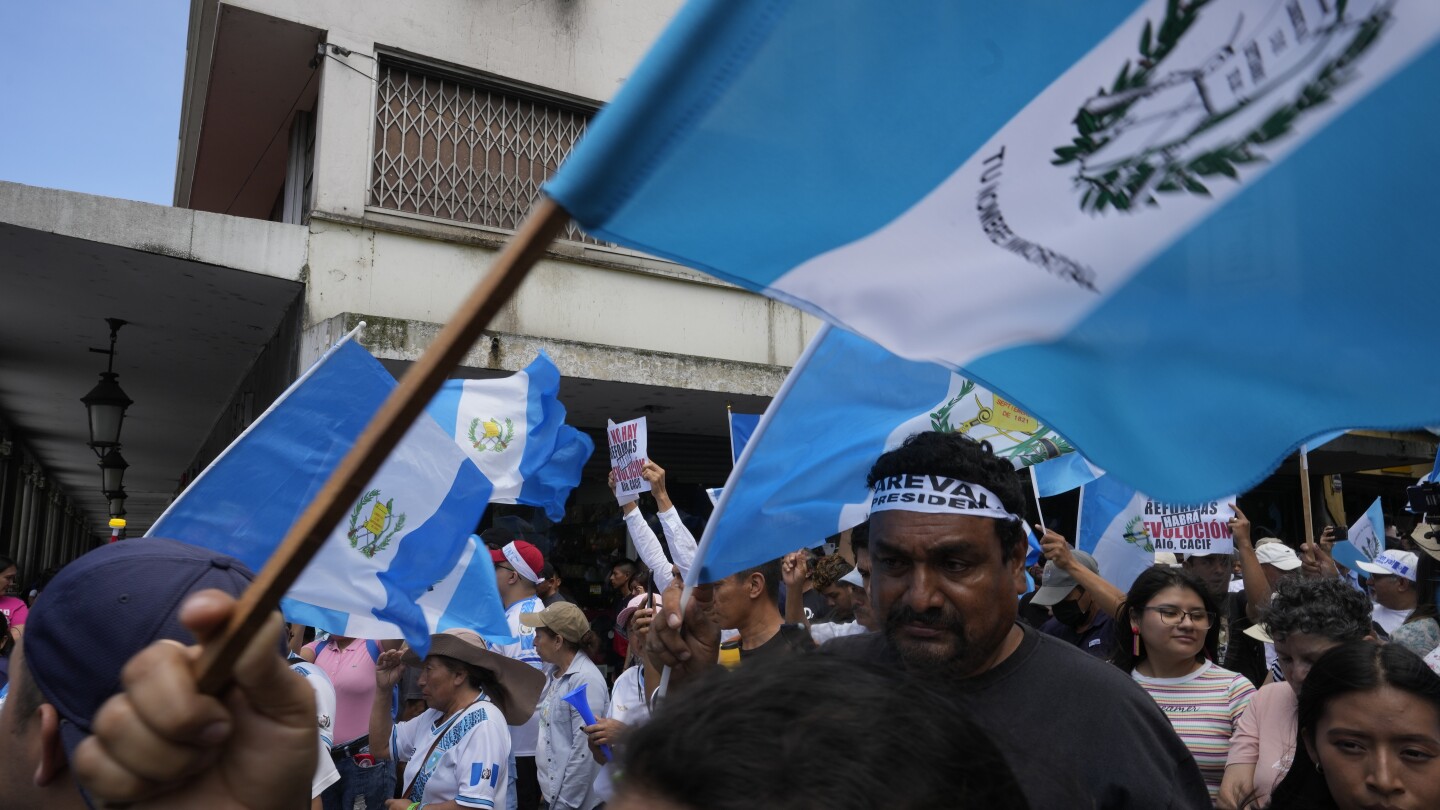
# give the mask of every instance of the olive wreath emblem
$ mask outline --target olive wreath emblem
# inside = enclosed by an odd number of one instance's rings
[[[1126,542],[1134,545],[1148,553],[1154,553],[1154,545],[1144,524],[1142,516],[1134,516],[1126,525],[1122,536]]]
[[[467,435],[473,447],[482,452],[489,450],[499,453],[507,449],[514,438],[514,428],[512,419],[506,417],[503,428],[497,419],[482,420],[475,417],[470,424]],[[479,430],[481,435],[476,435]]]
[[[378,488],[365,493],[355,505],[350,515],[347,536],[351,546],[368,558],[372,558],[387,547],[405,524],[407,517],[403,514],[395,514],[393,499],[375,503],[368,518],[364,522],[359,522],[359,516],[366,505],[376,501],[380,494]]]
[[[1067,440],[1047,427],[1042,427],[1013,446],[995,451],[996,457],[1009,458],[1018,468],[1058,457],[1075,449]],[[959,392],[942,406],[930,414],[932,431],[943,433],[961,433],[967,435],[972,428],[979,424],[988,424],[994,411],[981,403],[977,395],[976,404],[979,409],[975,418],[956,424],[952,417],[953,409],[976,388],[976,383],[967,379],[962,382]],[[1012,439],[1019,438],[1005,431],[999,432]]]
[[[1109,207],[1127,213],[1141,206],[1159,206],[1157,194],[1182,192],[1207,197],[1211,192],[1205,182],[1222,176],[1239,181],[1238,166],[1266,161],[1262,147],[1291,133],[1296,122],[1313,110],[1331,101],[1336,90],[1355,77],[1354,64],[1373,46],[1393,17],[1386,3],[1354,26],[1355,33],[1345,50],[1324,64],[1293,99],[1276,107],[1261,123],[1234,139],[1187,159],[1174,159],[1165,153],[1184,144],[1182,140],[1165,149],[1145,151],[1102,167],[1103,171],[1093,172],[1085,167],[1085,159],[1095,154],[1110,141],[1110,128],[1125,119],[1134,104],[1144,98],[1158,67],[1174,49],[1211,0],[1171,0],[1158,27],[1147,21],[1140,36],[1137,60],[1127,60],[1107,91],[1103,86],[1087,105],[1108,97],[1113,103],[1100,105],[1104,110],[1096,113],[1082,106],[1073,121],[1077,133],[1071,144],[1054,149],[1053,165],[1080,164],[1074,181],[1083,191],[1079,207],[1087,213],[1104,213]],[[1186,141],[1220,125],[1255,102],[1245,101],[1236,108],[1211,117],[1186,136]],[[1349,0],[1336,0],[1336,26],[1342,25]]]

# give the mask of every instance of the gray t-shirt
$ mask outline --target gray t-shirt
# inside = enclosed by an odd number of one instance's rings
[[[1192,755],[1153,700],[1119,669],[1021,623],[1024,636],[1019,647],[1003,662],[981,675],[954,683],[958,698],[972,712],[976,723],[988,732],[1005,757],[1033,810],[1074,810],[1078,808],[1151,810],[1211,808],[1208,792]],[[898,668],[904,665],[882,632],[831,640],[821,653],[892,662]]]

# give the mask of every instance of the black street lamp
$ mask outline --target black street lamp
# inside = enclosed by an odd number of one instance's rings
[[[123,506],[128,495],[122,490],[116,491],[108,491],[104,493],[108,501],[109,514],[113,518],[122,518],[127,514]]]
[[[126,410],[133,402],[118,385],[118,375],[113,370],[117,332],[127,321],[107,317],[106,322],[110,325],[110,346],[108,350],[91,348],[91,352],[108,354],[107,371],[100,374],[101,380],[81,401],[85,404],[88,413],[90,434],[89,446],[100,456],[105,451],[119,446],[120,433]]]
[[[115,493],[123,491],[123,483],[124,471],[129,466],[121,454],[118,447],[112,447],[101,457],[99,464],[102,474],[102,491],[106,493]]]

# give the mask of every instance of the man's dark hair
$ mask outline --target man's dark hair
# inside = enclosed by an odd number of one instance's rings
[[[481,540],[487,547],[493,550],[498,550],[512,542],[517,538],[511,530],[500,527],[493,527],[480,533]]]
[[[556,577],[557,573],[552,563],[547,561],[542,568],[541,572],[539,572],[542,580],[549,580]]]
[[[867,477],[867,487],[873,488],[877,482],[889,477],[903,475],[929,475],[949,477],[984,487],[999,497],[1002,507],[1016,515],[1023,514],[1024,494],[1012,463],[995,455],[989,442],[975,440],[961,433],[928,431],[911,435],[900,447],[879,456]],[[1019,520],[996,520],[995,531],[1001,543],[1002,561],[1008,563],[1024,544],[1025,532]]]
[[[627,558],[622,557],[613,562],[611,566],[611,570],[620,569],[627,578],[633,579],[639,571],[639,567],[637,563]]]
[[[778,558],[738,572],[734,576],[737,582],[743,580],[753,573],[760,573],[764,580],[764,591],[770,601],[778,606],[780,585],[782,578],[782,560]]]
[[[1345,643],[1361,640],[1370,633],[1372,606],[1366,597],[1343,580],[1332,578],[1315,579],[1302,577],[1282,577],[1276,585],[1274,597],[1264,613],[1263,623],[1271,638],[1283,640],[1296,633],[1318,635],[1334,642]]]
[[[736,810],[760,805],[777,810],[879,807],[915,810],[922,808],[981,807],[1008,810],[1027,807],[1022,791],[996,746],[946,690],[908,676],[902,668],[818,653],[778,657],[759,666],[745,665],[732,672],[719,668],[663,704],[648,722],[632,731],[623,752],[621,790],[664,799],[693,810]]]

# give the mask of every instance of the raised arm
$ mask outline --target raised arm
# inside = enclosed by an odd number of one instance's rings
[[[403,676],[404,668],[401,662],[402,654],[401,650],[387,650],[380,655],[376,662],[376,689],[369,722],[369,751],[376,760],[390,760],[394,758],[390,748],[390,742],[394,726],[392,714],[392,690],[399,682]]]
[[[687,574],[693,562],[698,545],[692,534],[685,526],[668,495],[665,470],[652,460],[646,462],[642,475],[652,485],[652,493],[656,499],[659,511],[657,516],[662,526],[674,563],[680,569],[682,577]]]
[[[648,524],[638,507],[638,503],[633,502],[622,505],[625,524],[629,535],[643,563],[650,571],[657,590],[663,591],[669,584],[671,577],[671,565],[658,538]],[[614,476],[612,471],[609,481],[613,493],[614,487]]]
[[[1078,584],[1086,589],[1102,610],[1113,619],[1117,617],[1126,597],[1124,592],[1099,575],[1078,562],[1071,552],[1071,548],[1066,538],[1055,532],[1036,524],[1035,529],[1039,537],[1044,556],[1075,579]]]
[[[1250,536],[1251,523],[1235,503],[1230,505],[1235,515],[1229,522],[1234,542],[1235,551],[1240,561],[1247,602],[1246,614],[1252,623],[1258,623],[1270,602],[1271,592],[1268,581],[1260,564]]]
[[[807,573],[806,556],[803,550],[786,554],[782,561],[782,580],[786,587],[785,622],[791,624],[802,624],[808,628],[810,624],[804,612],[804,586]]]

